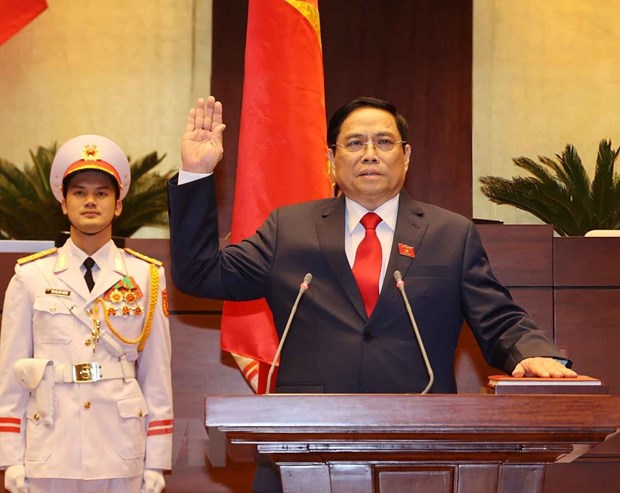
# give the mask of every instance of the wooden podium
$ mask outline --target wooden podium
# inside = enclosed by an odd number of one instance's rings
[[[361,493],[370,491],[383,493],[419,491],[423,493],[529,493],[542,491],[546,464],[572,461],[619,431],[619,396],[603,395],[436,395],[360,394],[348,395],[276,394],[267,396],[237,396],[209,395],[205,397],[205,424],[209,435],[211,464],[218,467],[226,465],[226,452],[235,461],[252,460],[255,450],[271,459],[280,469],[285,493]]]

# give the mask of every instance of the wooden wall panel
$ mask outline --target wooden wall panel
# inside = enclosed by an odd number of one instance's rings
[[[576,371],[600,378],[609,386],[611,394],[620,394],[620,237],[572,237],[554,239],[554,275],[555,279],[554,298],[554,324],[558,345],[567,347]],[[620,443],[618,435],[590,451],[581,462],[581,468],[573,473],[584,478],[582,471],[592,472],[602,469],[601,465],[585,463],[593,457],[607,466],[619,460]],[[613,476],[602,481],[615,481]],[[596,491],[612,491],[600,489]]]
[[[204,428],[204,395],[209,394],[253,394],[243,379],[231,356],[220,351],[219,342],[219,321],[216,317],[203,315],[179,316],[170,317],[170,323],[173,355],[172,360],[172,375],[174,395],[175,423],[173,470],[166,477],[167,493],[249,491],[254,469],[253,463],[237,463],[229,461],[227,468],[211,468],[207,460],[208,438]]]
[[[0,254],[0,311],[4,304],[5,293],[8,285],[13,274],[17,259],[28,255],[28,253],[20,253],[4,252]]]
[[[569,355],[575,362],[577,372],[598,377],[610,386],[610,394],[620,394],[620,298],[620,293],[618,289],[597,290],[591,289],[563,290],[555,290],[555,329],[558,343],[568,348]]]
[[[423,467],[418,466],[414,467],[399,467],[395,468],[389,467],[375,467],[375,487],[374,491],[384,493],[413,492],[425,491],[426,492],[450,492],[455,491],[456,468],[443,466]]]
[[[620,464],[618,461],[610,462],[594,462],[578,460],[572,463],[566,464],[551,464],[547,468],[543,493],[618,493],[620,490]]]
[[[554,239],[554,252],[555,260],[554,273],[556,286],[618,287],[620,283],[620,237],[571,237],[565,238],[559,237]]]
[[[553,257],[553,228],[548,225],[515,225],[479,224],[477,227],[494,273],[503,284],[509,287],[523,287],[540,286],[549,287],[553,285],[553,275],[552,271]]]

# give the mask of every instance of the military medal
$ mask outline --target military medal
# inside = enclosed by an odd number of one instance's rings
[[[123,301],[124,297],[122,293],[116,288],[109,294],[109,298],[110,300],[113,304],[117,304]],[[106,300],[106,296],[105,294],[105,298]]]
[[[121,316],[143,315],[143,308],[137,303],[143,296],[141,290],[133,278],[129,276],[125,276],[122,280],[119,281],[106,292],[104,296],[104,300],[110,303],[107,312],[108,316],[123,315]]]

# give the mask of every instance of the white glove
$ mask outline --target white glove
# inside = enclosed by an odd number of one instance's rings
[[[145,469],[143,475],[143,482],[142,484],[141,493],[161,493],[165,486],[165,482],[162,471],[154,469]]]
[[[8,467],[5,472],[4,484],[4,488],[11,493],[28,493],[29,490],[25,475],[25,468],[23,464],[17,464]]]

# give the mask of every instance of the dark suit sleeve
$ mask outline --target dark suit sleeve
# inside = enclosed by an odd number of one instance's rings
[[[229,245],[221,251],[219,241],[217,208],[213,175],[178,186],[178,174],[168,182],[168,194],[171,256],[173,281],[178,289],[193,296],[241,301],[262,298],[265,294],[265,289],[273,259],[273,251],[272,242],[275,236],[275,216],[271,215],[255,235],[235,245]]]
[[[490,267],[487,255],[483,247],[476,227],[470,223],[466,241],[463,264],[462,295],[464,315],[488,363],[508,373],[512,372],[518,362],[526,358],[535,356],[564,358],[549,338],[537,326],[523,309],[512,301],[509,291],[496,279]]]

